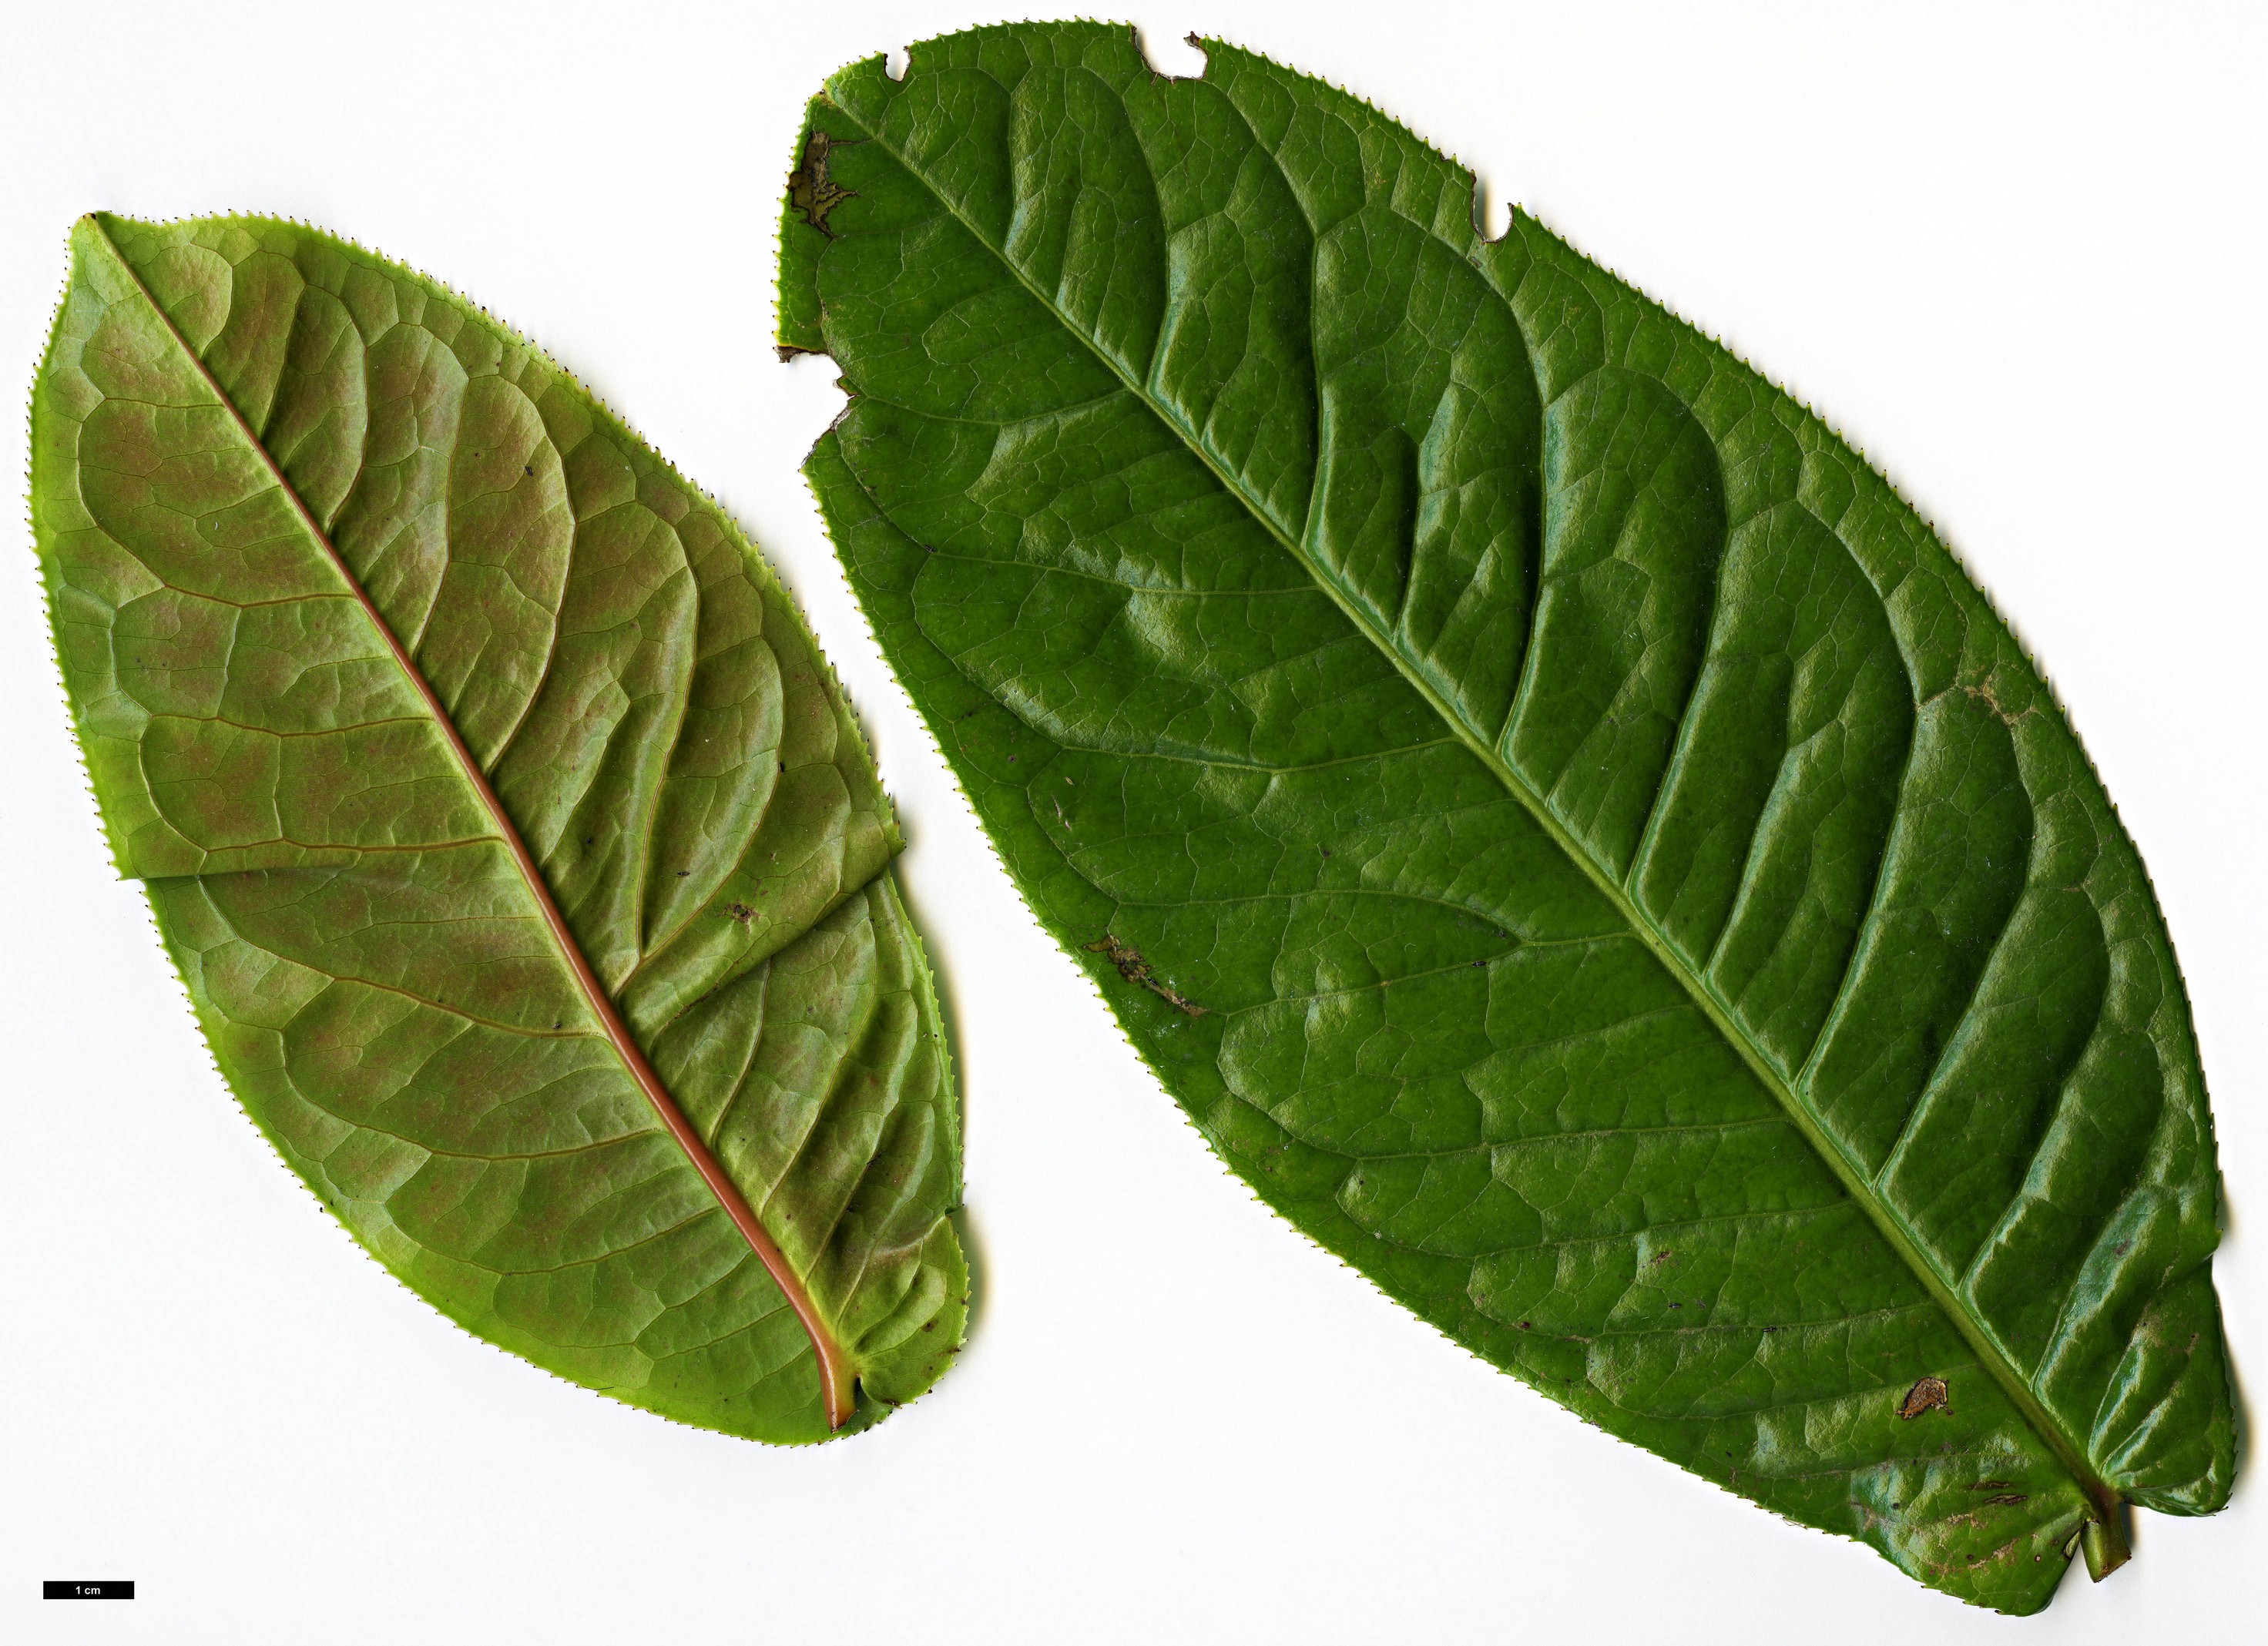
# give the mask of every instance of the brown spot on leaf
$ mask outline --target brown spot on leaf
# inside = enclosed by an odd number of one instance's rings
[[[723,911],[728,917],[745,924],[752,919],[756,911],[752,908],[736,900]]]
[[[1133,945],[1125,943],[1108,932],[1101,940],[1083,945],[1087,952],[1102,954],[1117,970],[1123,978],[1154,993],[1174,1008],[1193,1018],[1207,1015],[1206,1009],[1189,1002],[1171,987],[1157,979],[1148,963]]]
[[[830,152],[837,141],[823,132],[814,130],[809,136],[801,162],[788,179],[789,206],[809,225],[832,239],[836,236],[827,224],[828,216],[843,202],[854,195],[833,181],[830,173]]]
[[[1921,1378],[1910,1389],[1896,1411],[1900,1419],[1911,1420],[1932,1409],[1947,1407],[1949,1399],[1949,1390],[1945,1379],[1932,1376]]]
[[[2013,714],[2000,700],[1993,676],[1989,675],[1982,680],[1972,684],[1960,684],[1957,689],[1980,702],[2008,729],[2015,729],[2022,721],[2038,711],[2036,703]]]

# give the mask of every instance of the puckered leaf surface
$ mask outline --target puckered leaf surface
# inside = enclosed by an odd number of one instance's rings
[[[967,1272],[946,1215],[960,1195],[956,1108],[929,969],[887,869],[900,835],[850,709],[789,598],[733,524],[530,345],[432,282],[325,235],[278,221],[232,217],[156,227],[102,216],[76,226],[70,284],[33,401],[35,532],[72,716],[120,870],[142,879],[224,1076],[288,1163],[382,1263],[466,1327],[568,1378],[684,1422],[772,1441],[814,1440],[913,1397],[938,1376],[963,1330]]]
[[[2141,863],[2051,693],[1987,600],[1886,481],[1786,394],[1521,215],[1496,242],[1476,231],[1471,175],[1351,96],[1212,42],[1201,80],[1156,76],[1125,29],[1050,24],[983,30],[917,45],[902,82],[875,59],[843,70],[812,105],[783,224],[782,345],[832,355],[853,400],[806,469],[879,636],[1035,912],[1096,979],[1136,1045],[1221,1157],[1285,1216],[1457,1341],[1600,1424],[1794,1520],[1862,1539],[1925,1584],[1996,1608],[2036,1610],[2082,1542],[2098,1571],[2124,1558],[2124,1503],[2195,1514],[2226,1501],[2233,1465],[2232,1396],[2210,1268],[2219,1202],[2210,1121],[2182,983]]]

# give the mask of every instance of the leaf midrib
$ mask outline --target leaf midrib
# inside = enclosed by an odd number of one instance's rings
[[[1093,338],[898,147],[830,98],[830,104],[853,121],[917,183],[1147,409],[1168,428],[1257,524],[1314,581],[1587,877],[1761,1083],[1977,1356],[1977,1360],[2086,1495],[2106,1534],[2116,1535],[2117,1492],[2096,1475],[2083,1454],[1984,1327],[1962,1304],[1957,1289],[1926,1255],[1902,1217],[1875,1194],[1871,1180],[1823,1129],[1791,1088],[1738,1027],[1723,1002],[1690,969],[1617,881],[1585,852],[1542,799],[1392,644],[1350,595],[1287,534],[1189,427]]]
[[[518,870],[573,979],[622,1065],[774,1282],[804,1328],[814,1351],[828,1429],[840,1429],[854,1413],[856,1370],[779,1246],[661,1080],[588,961],[519,830],[440,700],[369,594],[242,412],[120,250],[99,217],[90,217],[102,246],[267,471],[310,540],[318,545],[427,711]]]

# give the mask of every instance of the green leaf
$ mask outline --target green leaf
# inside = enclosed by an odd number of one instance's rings
[[[1211,41],[1201,80],[1153,75],[1126,29],[1049,24],[981,30],[916,46],[902,82],[874,59],[843,70],[812,105],[783,224],[782,345],[832,355],[853,398],[806,467],[856,591],[1020,886],[1211,1145],[1273,1208],[1458,1341],[1599,1424],[1792,1519],[1863,1539],[1926,1584],[2014,1613],[2040,1608],[2082,1541],[2098,1574],[2124,1558],[2124,1503],[2199,1514],[2226,1502],[2233,1468],[2233,1398],[2210,1271],[2219,1194],[2204,1087],[2179,974],[2141,863],[2051,693],[1992,608],[1912,511],[1822,423],[1714,344],[1520,215],[1495,242],[1475,229],[1473,177],[1351,96]]]
[[[529,344],[431,281],[328,236],[273,219],[224,218],[155,226],[102,216],[76,225],[68,290],[33,399],[34,525],[51,621],[77,735],[120,871],[142,879],[221,1071],[254,1122],[348,1230],[402,1281],[466,1328],[569,1379],[685,1422],[781,1443],[866,1424],[934,1382],[963,1334],[968,1271],[946,1215],[960,1197],[957,1114],[932,977],[887,867],[901,838],[850,709],[788,596],[730,520]]]

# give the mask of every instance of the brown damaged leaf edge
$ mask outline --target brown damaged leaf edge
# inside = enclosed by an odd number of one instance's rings
[[[822,131],[811,131],[786,184],[786,205],[808,226],[830,239],[836,238],[826,219],[833,209],[844,201],[854,197],[854,193],[832,180],[829,154],[837,143]],[[783,342],[775,347],[776,356],[784,363],[818,350]]]
[[[272,474],[302,526],[326,555],[444,735],[453,757],[505,844],[594,1015],[624,1067],[783,1294],[813,1343],[819,1367],[828,1429],[840,1429],[854,1413],[856,1380],[843,1348],[823,1324],[808,1293],[760,1220],[700,1137],[633,1038],[614,1002],[598,981],[525,842],[443,705],[376,606],[229,396],[95,218],[86,218],[120,271],[141,293],[175,343]]]
[[[801,163],[788,179],[789,205],[800,215],[807,224],[832,239],[834,233],[827,225],[827,216],[842,202],[854,196],[852,192],[831,180],[829,153],[835,143],[825,133],[814,131],[810,135]]]

